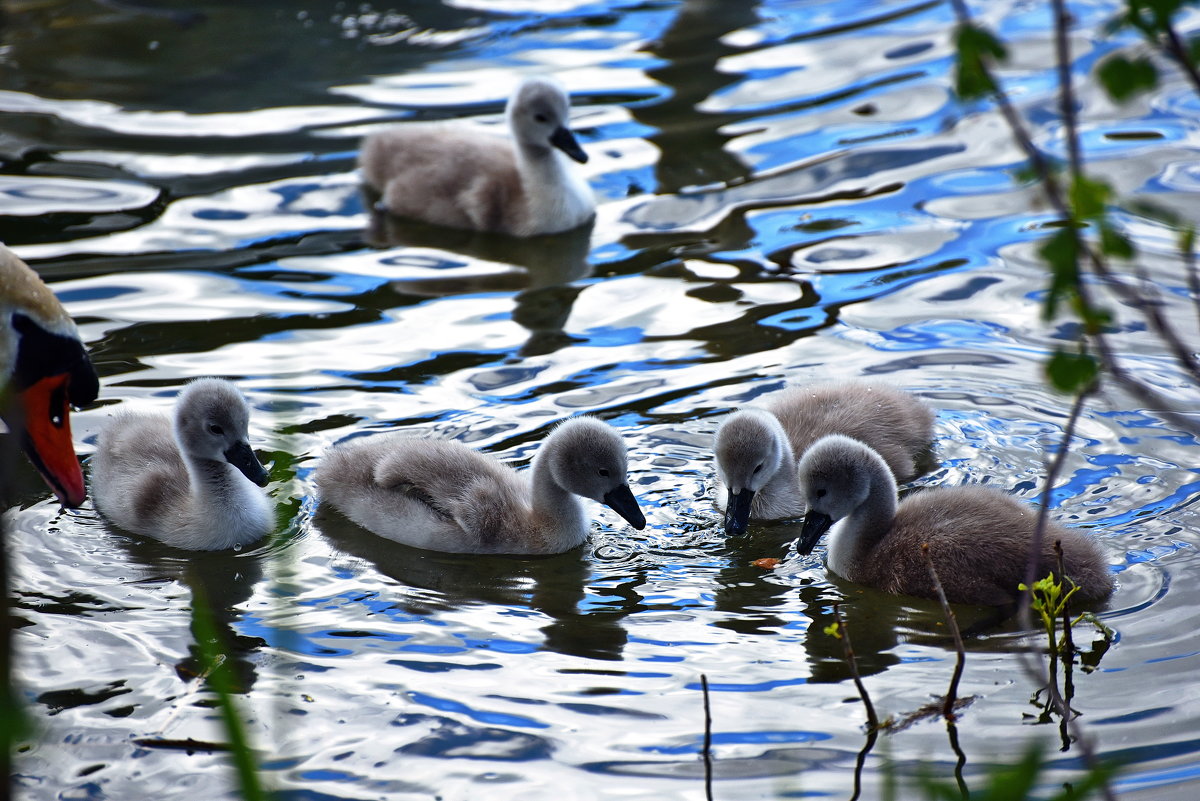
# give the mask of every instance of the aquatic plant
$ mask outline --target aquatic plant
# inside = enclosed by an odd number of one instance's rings
[[[254,751],[250,743],[245,724],[233,697],[235,681],[228,656],[229,650],[219,638],[213,611],[198,585],[193,589],[192,624],[203,667],[202,675],[207,687],[213,693],[227,739],[238,788],[242,801],[268,801],[272,796],[264,787],[260,779]]]

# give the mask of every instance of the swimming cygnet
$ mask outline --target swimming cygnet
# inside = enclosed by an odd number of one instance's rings
[[[561,232],[580,226],[593,217],[596,202],[586,181],[562,155],[584,164],[588,158],[569,129],[569,100],[562,86],[552,78],[529,78],[517,87],[507,103],[506,116],[512,139],[503,138],[458,122],[406,122],[366,137],[358,158],[365,182],[382,196],[382,208],[391,214],[455,228],[495,232],[524,237]]]
[[[829,434],[840,433],[868,443],[881,454],[899,482],[906,481],[918,475],[918,458],[929,449],[933,434],[934,413],[927,405],[909,393],[879,382],[851,380],[788,388],[769,396],[761,408],[744,408],[727,416],[717,429],[714,447],[718,480],[718,503],[726,509],[724,525],[727,535],[744,534],[749,519],[774,520],[801,516],[806,508],[797,479],[796,462],[813,442]]]
[[[644,529],[646,521],[626,481],[627,462],[624,441],[614,429],[597,419],[578,417],[559,424],[540,446],[528,473],[520,473],[456,441],[411,437],[398,433],[353,440],[330,449],[314,476],[321,497],[353,521],[376,534],[411,546],[446,552],[517,554],[548,554],[566,551],[583,543],[589,531],[589,521],[576,495],[606,504],[637,529]]]
[[[212,378],[190,381],[177,400],[173,423],[165,414],[118,412],[101,433],[91,467],[92,485],[96,508],[108,519],[127,531],[149,536],[176,547],[198,550],[225,549],[252,543],[273,529],[273,513],[267,497],[258,487],[266,486],[267,475],[248,443],[249,407],[240,392],[228,381]]]
[[[815,443],[799,461],[800,478],[808,508],[797,550],[802,555],[810,553],[823,533],[839,520],[828,546],[827,565],[833,572],[849,580],[892,593],[931,598],[937,597],[922,552],[922,544],[928,543],[930,556],[949,602],[1002,606],[1018,601],[1018,585],[1025,580],[1028,555],[1036,525],[1037,511],[999,490],[981,486],[933,488],[917,492],[897,503],[897,483],[880,455],[863,443],[842,435],[830,435]],[[1061,541],[1066,575],[1081,587],[1073,599],[1086,605],[1104,601],[1113,591],[1113,580],[1099,546],[1085,533],[1047,521],[1036,573],[1037,579],[1058,571],[1053,542]]]

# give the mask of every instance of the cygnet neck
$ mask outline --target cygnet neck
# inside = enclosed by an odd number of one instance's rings
[[[245,485],[251,483],[235,467],[226,461],[202,457],[183,451],[184,461],[190,478],[193,495],[200,499],[221,505],[227,504],[231,493],[235,493]]]
[[[560,485],[555,478],[550,465],[561,444],[552,433],[538,450],[531,465],[531,483],[530,504],[535,515],[558,521],[578,516],[581,512],[581,507],[575,494]]]
[[[867,480],[867,492],[864,501],[848,515],[841,524],[839,533],[829,543],[829,560],[835,571],[845,576],[852,572],[845,566],[868,563],[869,557],[865,556],[887,535],[893,525],[898,505],[898,487],[890,470],[880,457],[862,460],[856,467],[864,473]]]
[[[780,500],[797,494],[798,478],[798,462],[790,443],[781,431],[773,435],[780,452],[780,462],[775,472],[758,493],[764,500],[771,499]]]

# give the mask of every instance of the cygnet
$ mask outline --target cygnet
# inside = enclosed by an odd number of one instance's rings
[[[408,436],[398,433],[356,439],[333,447],[322,460],[315,477],[320,498],[372,533],[415,547],[447,552],[517,554],[548,554],[566,551],[583,543],[590,528],[579,496],[608,505],[639,531],[647,524],[628,484],[626,450],[623,439],[612,427],[594,418],[578,417],[559,424],[540,446],[529,471],[523,474],[458,442]]]
[[[548,77],[534,77],[521,82],[508,101],[505,114],[512,138],[504,138],[461,122],[405,122],[366,137],[358,159],[365,183],[381,196],[380,208],[390,214],[455,228],[493,232],[525,237],[561,232],[578,227],[594,217],[595,199],[586,181],[565,157],[584,163],[588,158],[569,128],[569,100],[561,84]]]
[[[259,488],[267,484],[267,474],[250,447],[248,439],[249,408],[243,396],[231,382],[208,377],[190,382],[178,397],[173,421],[163,414],[119,411],[101,432],[91,464],[92,489],[97,509],[109,520],[125,530],[151,537],[181,549],[218,550],[248,545],[273,529],[273,511],[266,495]]]
[[[931,598],[937,597],[921,548],[925,543],[949,602],[1007,607],[1019,599],[1018,585],[1025,580],[1027,563],[1036,525],[1037,511],[997,489],[979,486],[933,488],[916,492],[898,503],[896,482],[884,459],[866,444],[842,435],[830,435],[813,444],[799,462],[799,475],[808,509],[797,548],[801,556],[810,553],[824,532],[834,525],[827,552],[827,567],[843,578],[892,593]],[[1099,545],[1085,533],[1047,521],[1036,569],[1037,579],[1058,571],[1054,542],[1061,542],[1066,576],[1080,587],[1073,600],[1090,606],[1105,600],[1113,592],[1113,578]]]

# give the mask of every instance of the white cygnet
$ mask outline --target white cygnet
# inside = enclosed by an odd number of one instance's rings
[[[812,443],[828,434],[841,433],[868,443],[881,454],[899,482],[907,481],[919,474],[918,459],[929,451],[933,433],[934,412],[923,402],[907,392],[879,382],[852,380],[786,388],[767,397],[761,408],[743,408],[727,416],[717,429],[714,446],[718,483],[718,502],[725,511],[724,529],[729,536],[745,533],[749,519],[774,520],[798,517],[806,510],[796,474],[797,461]]]
[[[505,109],[511,140],[460,122],[407,122],[370,135],[364,140],[359,158],[364,181],[381,196],[381,209],[391,214],[455,228],[500,233],[523,237],[562,232],[580,226],[594,217],[595,199],[586,181],[564,157],[583,163],[588,159],[569,128],[569,98],[557,80],[538,76],[521,82],[510,98]]]
[[[553,554],[582,545],[590,528],[578,495],[605,504],[640,531],[647,523],[628,485],[626,451],[623,439],[612,427],[594,418],[578,417],[559,424],[539,448],[529,471],[523,474],[456,441],[410,437],[400,433],[356,439],[331,448],[314,475],[320,497],[355,522],[377,535],[416,547],[445,552],[516,554]]]
[[[826,558],[829,569],[843,578],[891,593],[933,598],[937,597],[921,548],[925,543],[949,602],[1007,607],[1019,599],[1018,585],[1025,580],[1028,557],[1036,525],[1037,511],[999,490],[978,485],[925,489],[897,502],[897,486],[891,470],[879,454],[862,442],[840,435],[830,435],[813,444],[799,462],[799,476],[808,508],[797,550],[802,555],[810,553],[823,533],[833,527]],[[1058,572],[1054,543],[1060,541],[1066,576],[1080,587],[1073,600],[1088,606],[1104,601],[1113,592],[1113,578],[1099,545],[1085,533],[1047,521],[1036,571],[1037,579]]]
[[[243,396],[231,382],[208,377],[190,382],[177,398],[173,422],[164,414],[119,411],[101,433],[91,464],[91,483],[96,506],[103,516],[123,529],[154,538],[176,547],[197,550],[219,550],[245,545],[258,540],[273,528],[273,512],[267,496],[259,488],[267,484],[267,474],[248,444],[249,408]]]

